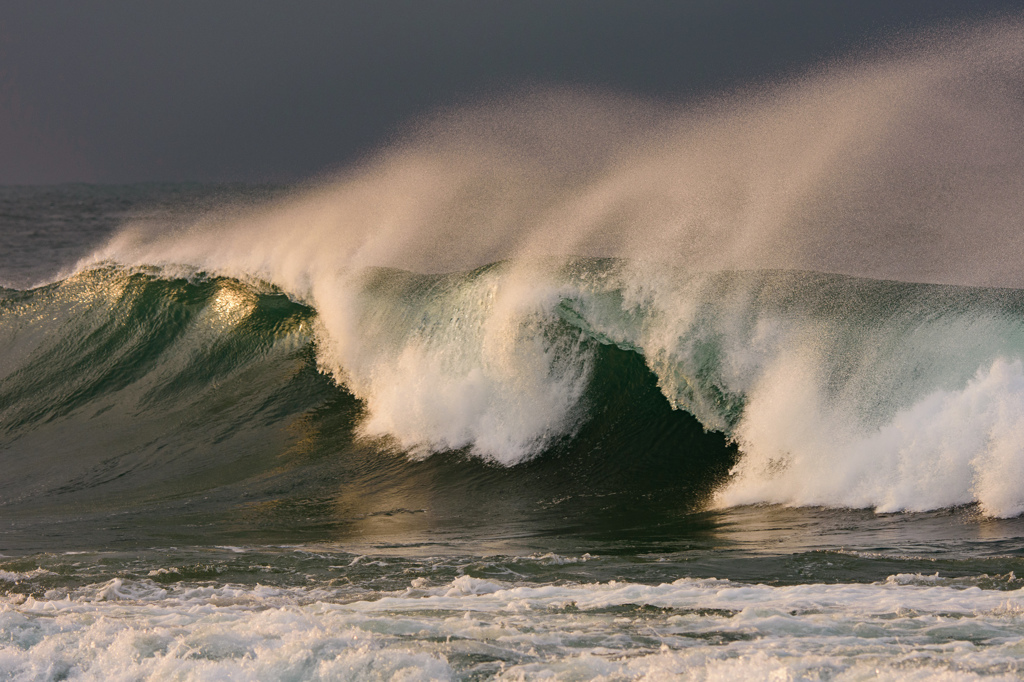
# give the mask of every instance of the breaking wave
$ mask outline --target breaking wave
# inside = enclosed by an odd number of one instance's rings
[[[279,471],[282,453],[400,452],[411,465],[454,451],[474,461],[514,468],[572,453],[574,472],[605,469],[602,486],[640,461],[649,472],[670,469],[694,486],[688,496],[721,505],[771,503],[921,510],[977,503],[985,514],[1010,517],[1024,511],[1024,346],[1020,218],[1024,193],[1024,32],[1018,20],[933,32],[784,82],[683,107],[570,91],[544,91],[440,114],[346,175],[262,206],[229,206],[201,215],[165,213],[127,223],[100,249],[50,285],[28,291],[4,290],[0,312],[0,426],[16,475],[3,484],[7,501],[33,497],[33,490],[167,490],[167,474],[190,490]],[[64,453],[61,467],[39,467],[41,452]]]
[[[433,275],[377,267],[339,279],[338,304],[328,312],[290,299],[271,284],[195,274],[188,279],[112,266],[89,270],[39,290],[4,292],[0,326],[5,336],[0,404],[5,446],[30,468],[58,441],[57,456],[74,464],[9,479],[24,494],[27,479],[65,491],[122,482],[134,488],[147,470],[155,487],[166,485],[156,471],[172,466],[177,479],[193,470],[207,476],[211,451],[224,467],[236,459],[243,468],[290,447],[288,427],[347,395],[349,420],[332,442],[355,442],[373,450],[403,452],[414,461],[452,450],[507,467],[573,449],[585,467],[589,453],[602,447],[629,461],[631,434],[648,431],[648,454],[670,468],[689,458],[718,505],[772,503],[875,508],[879,511],[919,510],[978,503],[986,514],[1012,517],[1024,509],[1024,293],[1016,290],[901,283],[797,271],[688,272],[676,268],[614,259],[573,259],[555,262],[500,262],[469,272]],[[684,413],[700,420],[689,441],[665,440]]]

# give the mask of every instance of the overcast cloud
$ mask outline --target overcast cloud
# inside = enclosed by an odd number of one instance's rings
[[[772,79],[863,46],[880,37],[944,21],[978,18],[1015,7],[1016,2],[919,0],[644,1],[558,0],[469,1],[369,0],[284,2],[213,0],[146,3],[135,0],[5,0],[0,7],[0,184],[173,180],[293,180],[342,166],[382,145],[404,123],[434,109],[516,87],[543,84],[572,84],[679,101],[743,83]]]

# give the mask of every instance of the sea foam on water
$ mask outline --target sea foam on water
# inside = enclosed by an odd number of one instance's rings
[[[693,679],[792,677],[810,679],[1012,679],[1019,671],[1022,591],[981,590],[928,576],[900,575],[875,584],[770,586],[738,584],[727,580],[687,579],[656,585],[628,583],[528,586],[459,577],[450,584],[439,584],[365,596],[304,589],[159,587],[151,583],[115,581],[81,588],[63,598],[8,600],[0,609],[0,619],[11,643],[0,647],[0,671],[11,677],[83,679],[139,677],[186,679],[459,679],[468,674],[504,678],[587,679],[600,676]]]

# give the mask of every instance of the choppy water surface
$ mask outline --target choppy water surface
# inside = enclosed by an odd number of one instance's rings
[[[803,679],[973,679],[1015,679],[1020,673],[1023,591],[1013,571],[1021,566],[1019,542],[1007,555],[964,559],[961,552],[939,552],[933,537],[929,557],[840,550],[768,554],[771,545],[746,538],[740,550],[722,538],[720,547],[644,553],[531,554],[464,556],[439,546],[391,547],[360,555],[331,546],[178,549],[50,554],[5,559],[0,566],[5,593],[1,619],[5,642],[2,662],[8,675],[32,678],[120,676],[339,679],[608,678],[763,678],[783,674]],[[805,517],[788,527],[822,523]],[[700,576],[734,573],[735,579]],[[841,514],[829,514],[832,523],[842,523]]]

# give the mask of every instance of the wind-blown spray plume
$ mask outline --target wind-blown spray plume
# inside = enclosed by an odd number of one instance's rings
[[[608,343],[642,355],[668,401],[739,443],[743,458],[718,498],[723,503],[777,502],[919,510],[975,502],[992,515],[1024,512],[1024,298],[1017,292],[967,287],[1024,287],[1024,229],[1024,25],[1006,21],[930,34],[779,83],[684,106],[561,90],[538,91],[440,114],[413,129],[401,142],[339,177],[268,206],[128,225],[78,269],[109,262],[267,282],[317,310],[318,362],[366,403],[363,436],[386,436],[416,455],[461,447],[503,464],[520,463],[576,432],[594,399],[586,397],[597,346]]]

